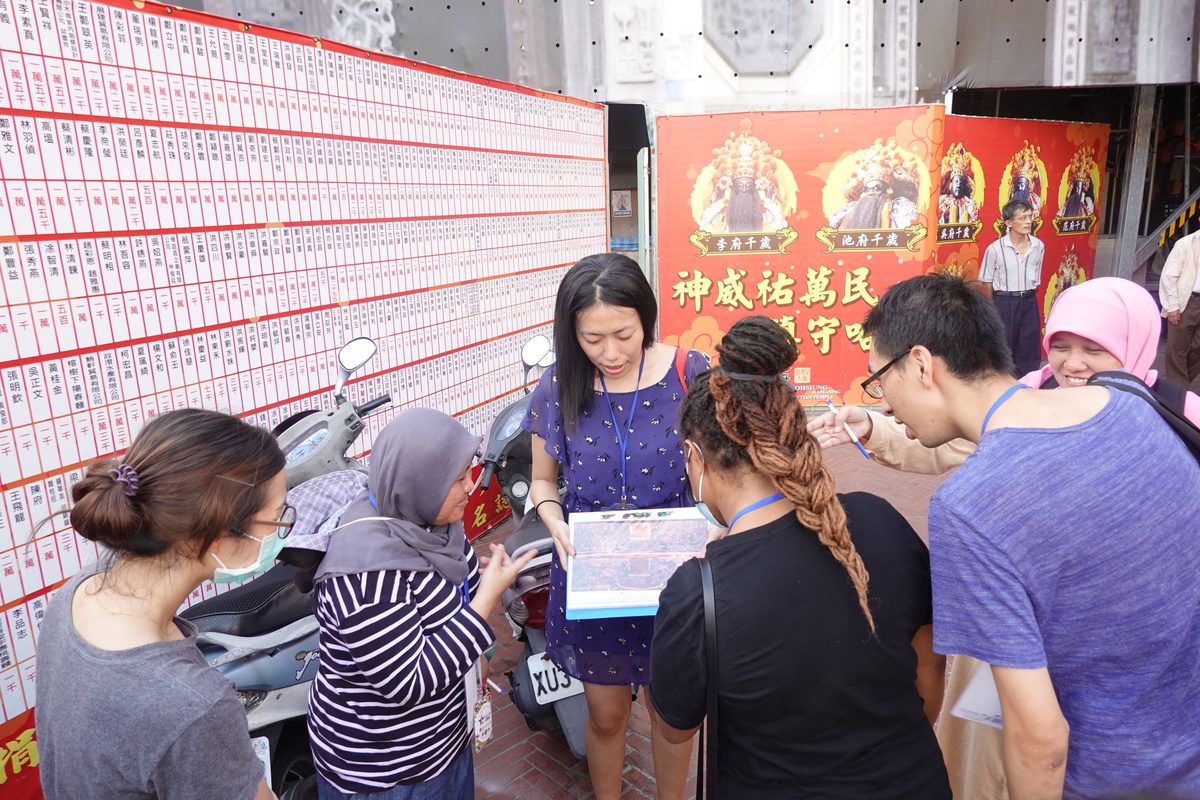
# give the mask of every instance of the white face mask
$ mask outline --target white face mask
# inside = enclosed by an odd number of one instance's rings
[[[213,571],[212,583],[240,583],[269,569],[284,546],[283,540],[279,535],[279,529],[275,528],[267,537],[260,539],[249,534],[242,534],[255,540],[259,545],[259,555],[250,565],[240,568],[228,568],[215,553],[210,553],[220,566]]]
[[[688,498],[705,519],[714,526],[721,528],[727,527],[718,521],[709,509],[706,504],[702,502],[702,487],[704,474],[702,473],[699,479],[696,492],[693,494],[690,483],[690,478],[685,478]],[[704,462],[703,455],[698,445],[693,442],[689,442],[687,446],[695,447],[698,456],[702,463]],[[689,471],[685,460],[685,473]]]

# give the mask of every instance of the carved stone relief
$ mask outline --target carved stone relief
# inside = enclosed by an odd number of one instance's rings
[[[819,39],[823,31],[823,12],[816,4],[780,3],[776,0],[704,0],[704,35],[739,75],[765,75],[771,72],[789,74],[812,45]]]

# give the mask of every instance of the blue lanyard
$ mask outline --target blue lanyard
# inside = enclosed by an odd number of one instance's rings
[[[987,427],[991,417],[997,409],[1017,391],[1023,388],[1028,388],[1019,383],[1011,387],[994,402],[986,414],[981,430],[981,436],[986,433]]]
[[[470,599],[468,584],[468,582],[465,578],[460,587],[462,597],[464,606],[469,605]]]
[[[632,423],[637,406],[640,384],[645,358],[645,351],[643,351],[639,365],[638,377],[628,420],[624,428],[624,436],[622,436],[622,428],[616,416],[614,408],[609,397],[602,372],[598,372],[608,408],[615,427],[621,455],[621,508],[626,507],[627,492],[626,461],[627,446],[632,429]]]
[[[760,500],[738,511],[730,521],[726,529],[731,531],[739,518],[745,514],[784,498],[783,494],[778,492],[770,496]]]

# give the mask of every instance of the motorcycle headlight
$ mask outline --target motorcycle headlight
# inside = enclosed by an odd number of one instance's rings
[[[529,407],[529,399],[527,397],[508,407],[496,421],[496,430],[494,434],[494,440],[501,445],[508,440],[512,438],[521,430],[520,425]]]
[[[266,691],[258,690],[237,690],[236,694],[243,707],[246,714],[250,714],[255,709],[265,700],[268,694]]]

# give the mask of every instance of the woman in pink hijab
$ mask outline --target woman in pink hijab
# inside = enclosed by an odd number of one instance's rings
[[[1133,282],[1119,278],[1106,277],[1090,280],[1068,289],[1057,298],[1047,320],[1043,345],[1047,354],[1048,365],[1025,376],[1021,383],[1034,387],[1068,387],[1085,385],[1092,373],[1122,368],[1152,386],[1159,380],[1158,372],[1150,368],[1156,357],[1161,328],[1161,319],[1158,307],[1149,293]],[[1194,423],[1200,424],[1200,397],[1188,391],[1185,398],[1183,413]]]

